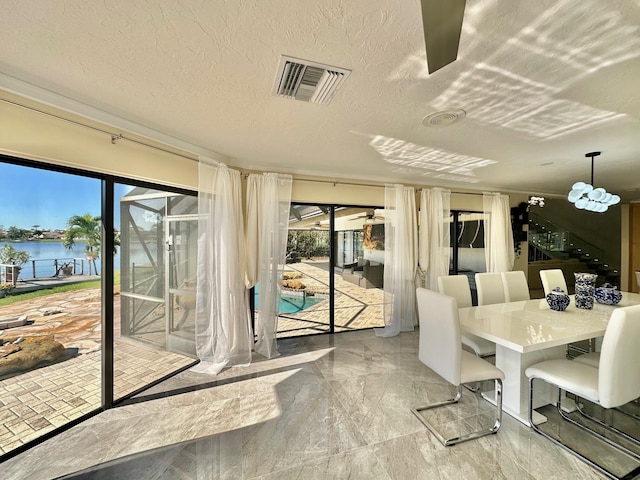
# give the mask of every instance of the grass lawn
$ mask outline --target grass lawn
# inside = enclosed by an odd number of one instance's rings
[[[12,293],[5,297],[0,299],[0,307],[10,305],[14,303],[30,300],[36,298],[54,294],[93,288],[98,288],[102,285],[100,280],[91,281],[68,284],[50,288],[33,291],[25,293],[17,294]],[[116,270],[114,277],[114,285],[120,285],[120,272]]]
[[[20,294],[12,294],[0,299],[0,307],[9,305],[18,302],[29,300],[36,298],[64,292],[73,291],[84,289],[100,287],[101,283],[99,279],[95,281],[85,282],[64,285],[56,287],[38,290]]]

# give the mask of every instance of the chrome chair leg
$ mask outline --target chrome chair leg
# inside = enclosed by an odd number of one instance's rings
[[[428,423],[419,412],[439,407],[453,404],[458,402],[462,396],[462,384],[458,386],[457,392],[456,396],[452,399],[427,405],[411,408],[412,412],[435,437],[445,446],[450,446],[487,435],[496,433],[500,428],[502,421],[502,381],[499,379],[495,379],[496,385],[496,412],[494,426],[464,435],[446,439],[436,430],[434,426]]]
[[[528,420],[530,425],[533,430],[549,440],[553,443],[571,453],[590,466],[609,478],[616,480],[622,480],[622,479],[604,467],[594,462],[585,456],[570,447],[570,446],[546,433],[533,422],[533,382],[536,378],[530,376],[529,381],[528,412]],[[568,420],[579,427],[583,430],[598,438],[604,438],[604,437],[573,420],[568,418],[566,414],[562,412],[561,405],[562,390],[559,388],[558,409],[562,417]],[[630,452],[614,442],[608,442],[615,448],[621,449],[625,454]],[[638,455],[632,454],[635,459]],[[631,474],[627,474],[624,478],[628,477]]]
[[[576,406],[578,411],[582,416],[606,429],[610,430],[623,437],[630,442],[640,446],[640,439],[636,438],[608,423],[604,422],[585,412],[582,405],[576,401]],[[580,424],[571,419],[562,411],[561,414],[567,420],[579,426]],[[640,459],[640,455],[628,450],[629,454],[639,459]],[[637,418],[635,415],[626,413],[616,408],[615,410],[619,411],[624,414],[632,417]],[[609,443],[607,437],[601,437],[606,441]]]

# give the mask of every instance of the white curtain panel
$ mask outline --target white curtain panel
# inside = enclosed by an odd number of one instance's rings
[[[384,311],[385,327],[374,329],[376,335],[382,337],[394,336],[403,331],[413,331],[416,315],[415,284],[415,278],[417,266],[417,220],[414,188],[401,185],[385,185],[385,246],[384,279]]]
[[[196,312],[196,353],[201,362],[191,369],[195,371],[216,374],[226,366],[250,364],[253,341],[245,280],[245,248],[244,225],[242,210],[240,173],[223,165],[217,165],[202,158],[199,163],[198,226],[198,252]]]
[[[485,259],[487,272],[504,272],[512,270],[515,258],[513,235],[510,215],[509,196],[496,193],[488,193],[483,193],[484,227]]]
[[[247,187],[247,267],[246,281],[248,289],[257,284],[258,300],[256,307],[255,326],[256,343],[254,349],[258,353],[268,358],[273,358],[279,355],[277,351],[276,336],[280,297],[280,281],[284,270],[291,198],[292,176],[272,173],[249,175]]]
[[[419,264],[424,276],[424,287],[433,291],[438,291],[437,280],[439,276],[448,275],[451,252],[450,237],[450,191],[440,188],[422,189],[419,216]]]

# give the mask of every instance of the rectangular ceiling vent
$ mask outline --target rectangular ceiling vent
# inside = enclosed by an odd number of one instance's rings
[[[320,64],[290,57],[282,56],[276,80],[275,93],[276,95],[307,102],[326,104],[330,102],[337,91],[349,75],[350,70]]]

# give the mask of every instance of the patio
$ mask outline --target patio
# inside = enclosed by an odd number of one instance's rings
[[[384,293],[382,289],[374,288],[365,289],[343,279],[341,274],[334,272],[335,292],[335,309],[334,316],[336,332],[342,332],[384,326],[383,313]],[[329,301],[328,299],[300,312],[292,314],[281,314],[279,318],[277,338],[281,338],[329,332]],[[329,273],[326,261],[305,261],[287,265],[287,270],[299,272],[302,276],[301,281],[307,286],[307,290],[318,293],[329,294]]]
[[[29,323],[23,327],[11,328],[0,333],[0,341],[4,336],[37,335],[51,335],[67,349],[68,355],[66,360],[0,380],[0,455],[5,453],[101,406],[101,293],[99,287],[40,297],[2,307],[0,311],[2,315],[28,315]],[[192,358],[156,349],[150,346],[119,336],[119,326],[116,326],[114,351],[115,375],[114,396],[119,398],[194,362]],[[117,296],[114,306],[115,318],[119,318],[119,300]]]

